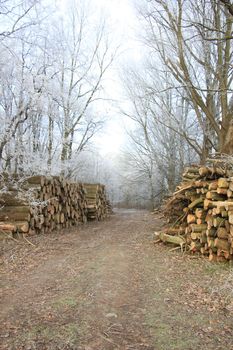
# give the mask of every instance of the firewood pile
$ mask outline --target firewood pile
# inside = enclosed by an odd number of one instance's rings
[[[164,231],[159,233],[160,240],[183,246],[183,245],[193,253],[198,252],[209,257],[210,261],[233,260],[233,172],[224,168],[213,165],[208,167],[194,166],[187,168],[183,175],[183,181],[177,188],[174,194],[166,204],[164,213],[170,226]]]
[[[87,218],[87,206],[85,190],[83,185],[78,183],[72,183],[67,181],[61,177],[54,177],[35,176],[27,178],[21,179],[14,177],[14,181],[2,176],[0,198],[0,231],[10,233],[24,233],[29,235],[49,232],[55,229],[68,228],[74,225],[86,222]]]
[[[91,184],[85,183],[84,187],[86,191],[87,207],[87,216],[88,220],[102,220],[108,216],[111,212],[111,208],[110,203],[107,199],[105,188],[105,186],[100,184]]]

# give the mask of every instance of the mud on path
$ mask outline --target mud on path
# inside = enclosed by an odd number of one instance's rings
[[[140,211],[119,211],[105,222],[88,224],[80,228],[44,236],[29,238],[33,245],[24,242],[7,242],[2,249],[1,268],[2,272],[1,285],[2,290],[1,307],[1,322],[0,349],[19,349],[108,350],[118,349],[125,350],[160,350],[233,349],[233,316],[230,301],[220,295],[218,287],[222,276],[228,276],[230,272],[222,265],[211,264],[203,260],[192,259],[177,252],[170,252],[168,247],[153,244],[153,232],[159,229],[163,222],[146,212]]]

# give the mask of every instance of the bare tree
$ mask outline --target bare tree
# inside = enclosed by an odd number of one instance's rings
[[[53,78],[55,87],[53,94],[53,100],[57,103],[60,115],[59,124],[62,136],[61,161],[63,162],[71,159],[74,151],[76,156],[82,151],[89,141],[98,130],[102,123],[102,116],[100,121],[94,115],[92,105],[101,99],[102,81],[107,70],[110,66],[114,57],[114,52],[110,50],[108,41],[105,35],[104,25],[101,25],[93,37],[92,33],[93,26],[90,24],[88,16],[83,9],[80,9],[77,4],[73,3],[68,19],[65,23],[59,23],[60,31],[57,27],[55,40],[57,43],[55,50],[59,47],[59,51],[53,53],[57,58],[55,64],[56,70]]]
[[[232,144],[228,142],[232,126],[232,105],[230,101],[232,90],[232,47],[231,43],[233,19],[229,12],[222,8],[219,1],[192,1],[186,2],[179,0],[175,2],[155,0],[147,2],[147,9],[141,12],[147,24],[147,33],[145,40],[152,53],[163,62],[164,68],[169,70],[175,79],[177,85],[170,85],[171,89],[182,89],[186,92],[184,97],[190,101],[198,122],[203,132],[202,161],[204,161],[209,152],[213,150],[229,153],[233,152]]]
[[[0,2],[0,15],[1,25],[5,28],[0,30],[0,40],[3,40],[31,26],[36,24],[38,20],[37,15],[31,15],[37,4],[39,4],[41,0],[21,0],[23,1],[15,0],[4,0]]]
[[[224,4],[224,5],[232,16],[233,16],[233,3],[229,0],[220,0],[221,3]]]
[[[129,152],[132,156],[132,160],[135,164],[135,173],[140,172],[141,177],[144,172],[144,179],[152,180],[150,187],[155,200],[156,193],[160,193],[160,189],[163,188],[164,194],[167,192],[171,193],[179,180],[185,163],[190,163],[190,154],[192,154],[192,161],[194,161],[196,152],[202,150],[196,149],[199,143],[195,144],[196,126],[194,127],[191,122],[190,109],[185,99],[178,95],[170,89],[166,89],[166,85],[172,80],[167,77],[163,81],[163,85],[164,91],[156,94],[156,86],[161,88],[160,79],[156,76],[151,80],[151,76],[146,73],[151,68],[139,66],[134,69],[127,68],[124,75],[124,85],[128,100],[130,103],[128,110],[123,110],[122,113],[135,122],[135,130],[128,133],[131,140],[131,147]]]
[[[17,138],[18,134],[23,134],[22,126],[29,120],[39,101],[41,94],[36,88],[34,84],[33,75],[28,65],[27,66],[29,53],[28,48],[26,48],[23,41],[18,45],[17,49],[12,50],[12,44],[5,45],[2,52],[5,62],[0,67],[1,73],[1,77],[0,81],[2,93],[0,99],[0,117],[2,121],[1,125],[0,154],[1,167],[4,167],[3,162],[5,162],[5,166],[9,168],[10,164],[10,159],[17,156],[17,154],[13,148],[15,141],[19,149],[19,144]],[[6,151],[6,146],[11,142],[11,146]]]
[[[77,167],[77,157],[88,145],[93,136],[100,130],[104,121],[104,116],[99,116],[96,106],[98,101],[102,101],[103,79],[114,58],[115,51],[110,48],[104,24],[99,25],[89,17],[83,2],[70,2],[70,12],[62,18],[55,14],[44,13],[42,23],[39,17],[35,23],[31,20],[38,15],[35,6],[39,6],[39,1],[22,1],[21,3],[5,1],[2,5],[4,19],[9,17],[8,29],[1,32],[5,40],[0,41],[2,52],[0,60],[0,85],[2,93],[0,97],[0,117],[3,122],[0,126],[1,131],[0,146],[0,153],[1,167],[13,171],[38,171],[59,173],[62,167],[63,172],[70,176],[74,173]]]

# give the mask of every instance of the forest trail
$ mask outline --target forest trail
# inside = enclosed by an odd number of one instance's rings
[[[172,252],[162,245],[153,245],[153,232],[161,227],[162,221],[148,212],[128,210],[117,212],[106,221],[98,223],[93,222],[81,227],[60,233],[30,238],[31,245],[24,241],[19,243],[9,242],[2,248],[1,279],[2,294],[0,311],[1,315],[1,349],[22,350],[54,350],[116,350],[160,350],[233,349],[233,319],[231,311],[226,308],[215,289],[218,284],[218,277],[225,268],[221,265],[212,264],[202,259],[192,259],[177,252]]]

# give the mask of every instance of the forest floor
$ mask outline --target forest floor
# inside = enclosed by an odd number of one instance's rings
[[[105,221],[99,223],[93,222],[79,228],[43,236],[29,237],[31,244],[24,240],[18,242],[8,241],[1,245],[1,284],[2,294],[0,311],[1,315],[0,349],[21,350],[47,349],[80,350],[111,350],[115,349],[130,350],[162,350],[233,349],[233,272],[227,265],[211,263],[202,258],[193,258],[176,251],[170,251],[170,247],[153,243],[153,232],[160,229],[163,224],[161,219],[147,212],[130,210],[126,211],[120,210]]]

